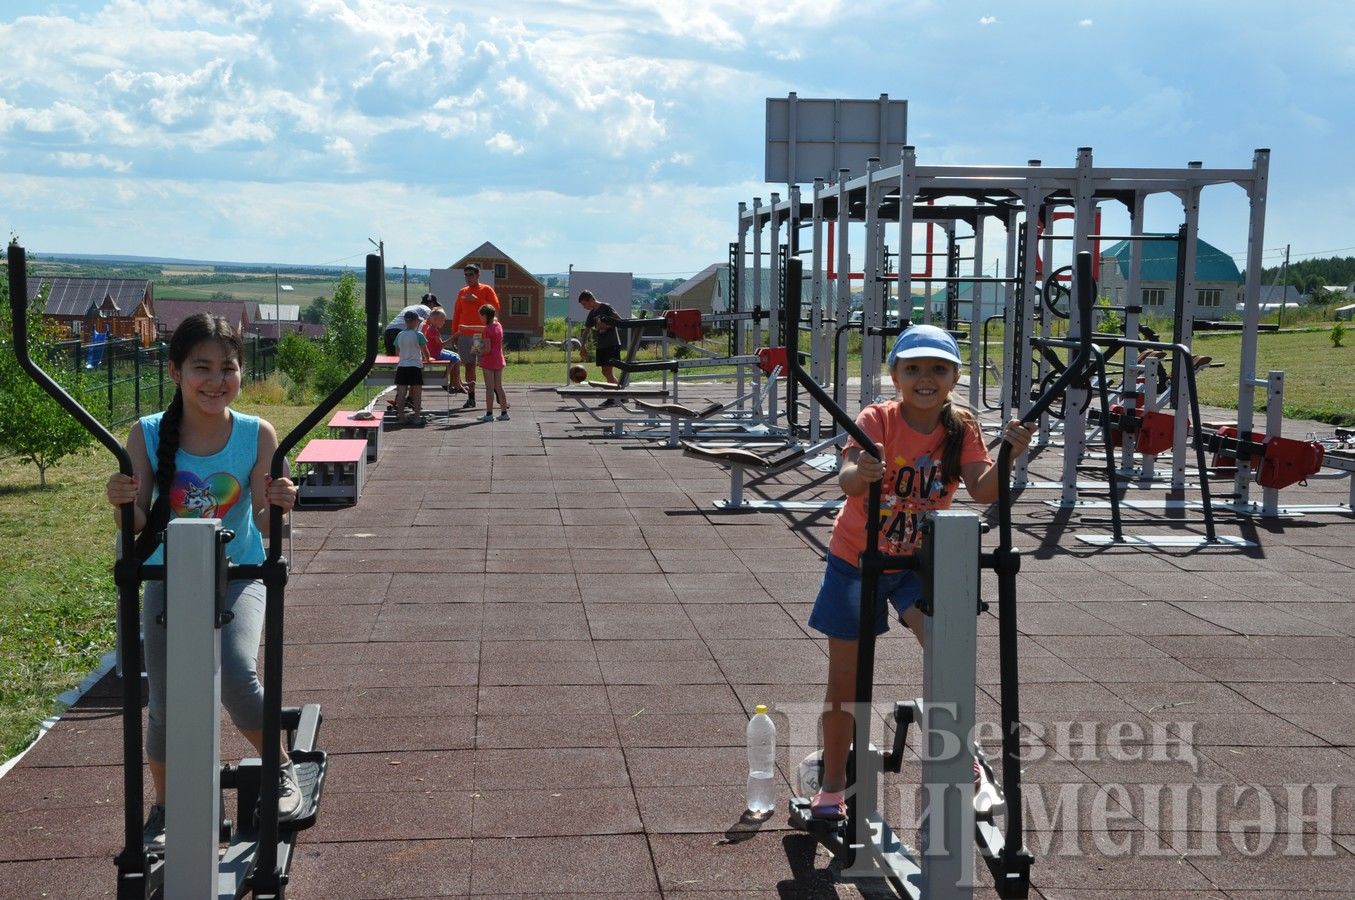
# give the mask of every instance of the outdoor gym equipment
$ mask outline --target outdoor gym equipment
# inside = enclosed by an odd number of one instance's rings
[[[931,514],[918,555],[889,557],[878,550],[882,485],[874,481],[868,495],[866,550],[861,555],[862,594],[857,658],[855,736],[848,764],[847,818],[840,822],[813,817],[807,797],[791,800],[791,821],[809,832],[844,864],[843,875],[885,878],[899,896],[932,900],[965,900],[973,897],[971,831],[1002,898],[1027,897],[1033,858],[1024,845],[1020,758],[1019,674],[1017,657],[1016,578],[1021,559],[1011,543],[1011,446],[1004,441],[999,452],[999,546],[991,553],[980,552],[980,521],[971,513],[952,511]],[[874,686],[875,624],[880,574],[892,570],[914,570],[923,578],[924,650],[924,696],[919,701],[896,703],[893,717],[896,727],[892,749],[885,754],[869,743]],[[977,596],[980,567],[997,572],[1002,736],[1001,775],[1006,807],[1000,829],[992,812],[977,812],[971,800],[976,652],[976,616],[985,608]],[[929,799],[926,851],[913,858],[880,813],[879,802],[881,773],[900,771],[908,724],[923,723],[922,784]],[[1072,384],[1087,377],[1098,356],[1087,335],[1083,337],[1062,375],[1027,411],[1033,419]],[[879,454],[873,441],[799,366],[792,351],[791,373],[868,453]],[[1078,306],[1090,309],[1090,252],[1078,253]],[[989,768],[978,750],[987,781]],[[798,305],[792,288],[790,306]]]
[[[146,900],[153,897],[231,900],[248,894],[256,900],[284,900],[296,833],[314,823],[324,785],[326,754],[314,748],[322,715],[318,704],[282,708],[283,619],[287,561],[283,555],[283,514],[280,507],[270,506],[269,547],[263,564],[240,566],[228,564],[224,548],[232,536],[216,519],[173,519],[165,530],[165,566],[142,565],[134,556],[133,504],[123,506],[118,560],[113,569],[118,591],[118,644],[122,660],[124,848],[117,858],[117,900]],[[264,707],[262,759],[222,768],[219,763],[220,630],[230,615],[222,609],[228,580],[261,579],[266,587],[264,638]],[[173,723],[166,740],[166,789],[167,858],[144,847],[139,608],[140,583],[146,580],[165,580],[167,719]],[[25,372],[115,455],[122,474],[133,474],[131,458],[116,438],[42,369],[28,353],[26,253],[13,244],[7,253],[15,354]],[[284,476],[288,452],[362,381],[376,357],[381,326],[380,303],[383,274],[379,255],[366,257],[366,358],[353,373],[281,440],[269,466],[272,478]],[[277,819],[281,736],[284,727],[304,798],[299,817],[282,827]],[[237,813],[233,824],[223,815],[221,789],[235,788]]]

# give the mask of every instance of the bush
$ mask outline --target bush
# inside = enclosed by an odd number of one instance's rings
[[[1333,326],[1330,333],[1330,337],[1333,347],[1338,348],[1342,347],[1342,342],[1346,329],[1343,322],[1337,321]]]

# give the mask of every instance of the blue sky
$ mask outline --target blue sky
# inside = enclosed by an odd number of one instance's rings
[[[1305,0],[1280,6],[1249,0],[970,2],[790,0],[556,0],[481,4],[428,0],[7,0],[0,12],[0,223],[33,251],[105,253],[303,264],[359,263],[370,236],[385,239],[388,263],[441,267],[488,239],[537,273],[576,268],[677,276],[721,260],[735,232],[737,203],[778,189],[763,182],[765,98],[874,98],[882,93],[909,101],[909,138],[923,164],[1072,164],[1078,146],[1093,146],[1097,165],[1247,167],[1258,146],[1273,150],[1265,247],[1293,246],[1295,255],[1355,254],[1355,8],[1346,0]],[[1201,236],[1230,254],[1245,250],[1246,200],[1237,189],[1215,188],[1205,193]],[[1148,228],[1174,229],[1181,215],[1167,199],[1150,205]]]

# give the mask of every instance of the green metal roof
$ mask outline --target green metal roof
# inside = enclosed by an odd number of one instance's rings
[[[1143,242],[1141,281],[1174,281],[1176,277],[1177,258],[1177,245],[1174,234],[1162,234],[1163,240],[1148,240]],[[1195,282],[1231,282],[1240,283],[1242,279],[1240,271],[1232,258],[1203,240],[1197,240],[1197,260]],[[1101,252],[1102,259],[1114,258],[1118,264],[1120,275],[1128,280],[1131,244],[1127,241],[1119,241]]]

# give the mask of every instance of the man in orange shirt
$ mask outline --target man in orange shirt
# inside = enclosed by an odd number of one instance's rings
[[[475,384],[478,359],[472,348],[473,338],[484,331],[484,323],[479,313],[480,307],[489,303],[497,312],[501,306],[494,288],[479,283],[479,265],[469,262],[462,270],[467,284],[458,293],[454,303],[451,322],[451,335],[456,344],[456,351],[465,367],[464,383],[468,397],[462,408],[475,408]],[[456,372],[457,364],[452,364],[451,368]]]

